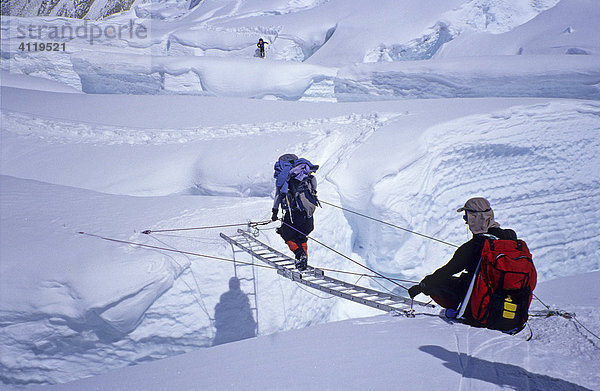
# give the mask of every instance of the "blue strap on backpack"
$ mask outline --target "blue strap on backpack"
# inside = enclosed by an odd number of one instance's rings
[[[290,174],[290,172],[293,167],[292,162],[279,160],[275,164],[274,168],[275,172],[274,173],[274,177],[276,180],[276,187],[281,190],[279,192],[284,194],[288,192],[288,181]]]

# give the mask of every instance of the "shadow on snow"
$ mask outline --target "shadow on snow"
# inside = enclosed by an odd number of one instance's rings
[[[240,280],[236,277],[231,277],[229,281],[229,290],[221,295],[220,300],[215,307],[215,323],[216,333],[213,342],[213,346],[249,338],[256,336],[256,323],[253,316],[248,297],[240,288]]]
[[[418,349],[444,361],[443,365],[448,368],[458,373],[463,377],[481,380],[490,383],[496,384],[504,388],[519,390],[542,391],[551,390],[555,390],[592,391],[582,386],[560,379],[545,375],[535,374],[527,371],[519,366],[508,364],[488,361],[462,353],[453,352],[439,346],[425,345]]]

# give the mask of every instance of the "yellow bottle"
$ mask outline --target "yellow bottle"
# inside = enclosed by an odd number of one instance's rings
[[[504,305],[503,318],[508,319],[514,319],[516,316],[517,305],[512,302],[512,300],[511,296],[507,296],[505,300],[504,301]]]

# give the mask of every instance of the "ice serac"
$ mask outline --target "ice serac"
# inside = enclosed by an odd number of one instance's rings
[[[487,31],[473,31],[464,33],[442,47],[434,57],[438,59],[459,58],[473,58],[481,56],[509,56],[520,55],[524,56],[531,55],[528,60],[536,61],[535,55],[553,55],[559,57],[565,55],[592,55],[596,57],[596,64],[600,64],[600,42],[597,38],[596,22],[600,17],[600,8],[596,2],[585,0],[562,0],[555,6],[541,13],[525,23],[503,32],[494,34]]]
[[[73,18],[100,19],[122,11],[129,10],[135,0],[85,0],[81,1],[73,0],[35,0],[31,1],[17,0],[2,2],[2,15],[26,17],[33,16],[59,16]]]
[[[337,69],[307,64],[286,62],[286,63],[237,59],[201,57],[153,57],[125,54],[113,55],[107,58],[96,56],[93,52],[72,54],[73,69],[80,75],[83,92],[90,93],[121,93],[152,94],[164,92],[165,75],[178,76],[192,72],[197,75],[202,89],[201,93],[210,95],[261,98],[272,96],[287,100],[298,100],[313,83],[335,76]]]
[[[338,101],[347,101],[460,97],[464,98],[483,97],[540,97],[600,99],[600,89],[597,84],[600,78],[599,56],[574,56],[532,55],[530,56],[488,56],[453,58],[425,61],[361,64],[341,69],[335,81],[335,95]]]

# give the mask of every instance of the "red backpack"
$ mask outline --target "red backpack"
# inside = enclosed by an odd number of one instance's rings
[[[521,331],[528,319],[528,311],[532,298],[532,294],[537,282],[537,273],[533,263],[532,256],[525,242],[521,240],[513,240],[491,239],[487,238],[482,251],[480,264],[475,276],[469,303],[472,319],[469,319],[474,325],[503,331],[511,334]]]

